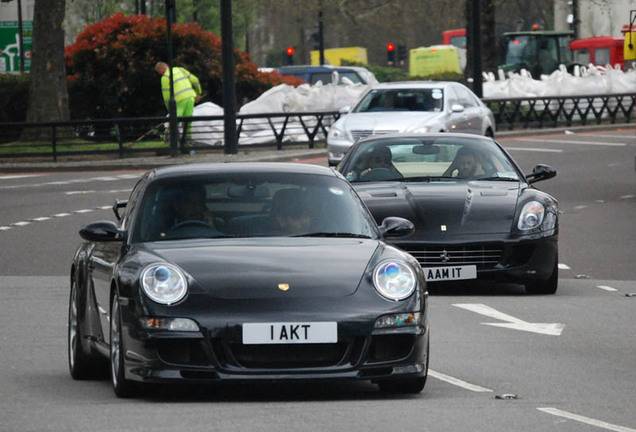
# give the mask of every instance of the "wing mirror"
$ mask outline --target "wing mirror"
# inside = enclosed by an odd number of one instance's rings
[[[399,217],[388,217],[383,220],[381,225],[379,227],[381,234],[386,237],[403,237],[413,233],[415,230],[414,224],[410,221],[406,219]]]
[[[459,104],[453,104],[451,107],[451,111],[454,113],[460,113],[464,112],[465,109],[463,105]]]
[[[350,112],[351,108],[350,106],[344,106],[339,109],[339,113],[342,114],[348,114]]]
[[[99,221],[88,224],[78,232],[83,239],[88,241],[99,242],[122,241],[125,237],[126,232],[119,229],[116,223],[109,221]]]
[[[555,177],[557,173],[555,169],[547,165],[539,164],[534,167],[532,173],[526,176],[530,184],[540,181],[549,179]]]

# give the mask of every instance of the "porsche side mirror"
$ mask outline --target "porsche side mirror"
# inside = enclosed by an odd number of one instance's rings
[[[532,173],[526,176],[530,184],[555,177],[557,173],[555,169],[547,165],[539,164],[534,167]]]
[[[451,107],[451,111],[454,113],[460,113],[464,112],[465,109],[463,105],[459,104],[453,104]]]
[[[114,204],[112,208],[113,211],[117,219],[117,220],[121,220],[121,216],[119,213],[119,209],[122,208],[126,207],[126,206],[128,202],[127,200],[121,200],[117,199]]]
[[[125,231],[120,230],[117,225],[117,224],[111,221],[99,221],[88,224],[79,231],[80,236],[87,241],[99,242],[122,241],[125,237]]]
[[[414,232],[415,230],[414,224],[410,221],[406,219],[399,217],[388,217],[383,220],[381,225],[379,227],[381,234],[386,237],[401,237],[406,236]]]

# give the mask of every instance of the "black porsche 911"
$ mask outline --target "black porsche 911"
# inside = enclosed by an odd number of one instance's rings
[[[429,333],[427,314],[428,294],[422,269],[412,256],[384,242],[383,237],[409,235],[414,225],[403,218],[387,218],[378,226],[349,183],[340,174],[328,168],[308,165],[273,163],[228,163],[159,168],[146,173],[133,189],[128,200],[116,202],[114,209],[118,221],[100,221],[87,225],[79,232],[84,241],[73,257],[68,322],[68,355],[71,377],[81,380],[99,375],[110,365],[113,389],[118,397],[131,397],[146,383],[193,382],[210,383],[237,380],[296,380],[345,379],[374,381],[382,391],[416,393],[424,388],[428,370]]]
[[[417,229],[411,234],[390,242],[413,255],[423,267],[429,287],[442,287],[449,282],[466,283],[475,280],[489,280],[524,284],[527,294],[555,294],[558,284],[558,204],[555,198],[533,187],[533,183],[554,177],[557,171],[546,165],[537,165],[531,174],[525,176],[507,152],[494,139],[464,134],[381,135],[358,141],[337,168],[352,184],[375,218],[381,220],[388,215],[403,217],[413,222]]]

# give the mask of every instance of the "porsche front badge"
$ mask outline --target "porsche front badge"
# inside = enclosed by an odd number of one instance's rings
[[[282,291],[286,291],[289,290],[290,287],[289,284],[284,283],[280,283],[279,285],[278,283],[278,289]]]

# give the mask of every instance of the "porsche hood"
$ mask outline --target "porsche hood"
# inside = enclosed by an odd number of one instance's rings
[[[285,298],[330,297],[346,297],[355,292],[379,244],[378,240],[301,238],[261,238],[259,239],[199,240],[172,242],[158,242],[145,246],[152,254],[179,266],[194,280],[193,291],[202,291],[215,297],[229,299],[274,298],[286,291]]]
[[[481,182],[477,181],[463,182],[450,181],[435,183],[403,183],[397,186],[395,182],[373,183],[356,183],[355,188],[378,221],[390,216],[399,216],[411,220],[416,226],[415,235],[419,238],[435,241],[440,240],[451,240],[455,237],[466,239],[469,235],[496,234],[505,234],[510,233],[514,221],[519,193],[519,183],[503,182]]]

